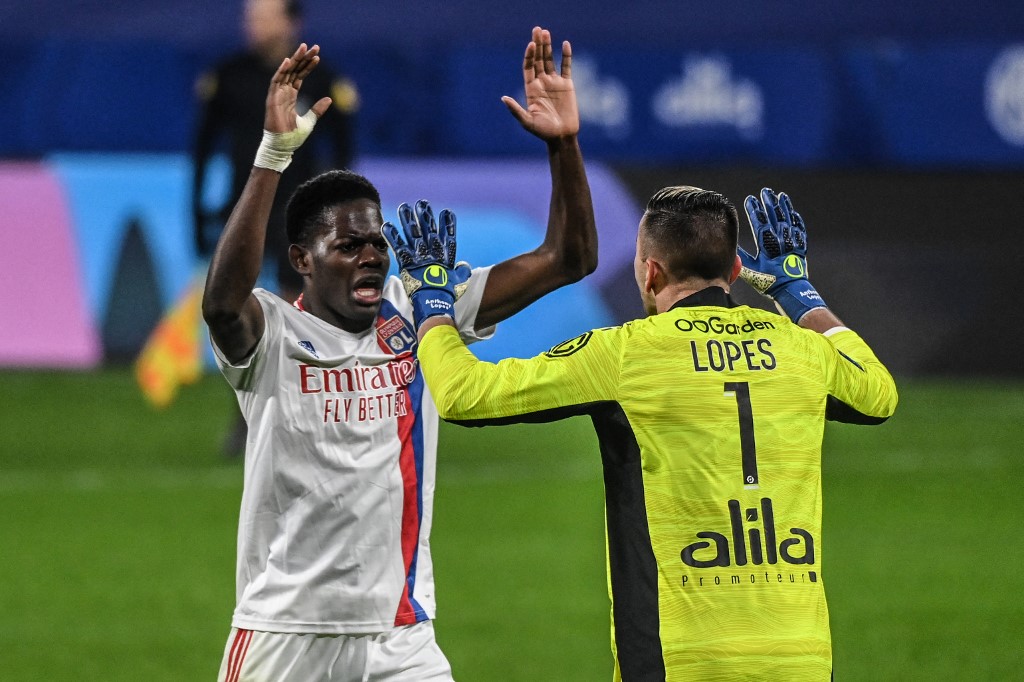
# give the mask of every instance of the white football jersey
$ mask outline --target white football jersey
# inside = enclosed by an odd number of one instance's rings
[[[380,632],[435,617],[434,582],[429,544],[439,416],[416,361],[417,342],[409,300],[398,278],[389,277],[384,288],[384,299],[374,327],[360,334],[347,333],[259,288],[254,292],[264,311],[267,328],[250,357],[232,366],[215,346],[218,364],[237,396],[249,428],[237,548],[236,605],[231,626],[244,629],[279,632],[347,634]],[[473,331],[489,268],[476,269],[455,309],[457,325],[466,341],[488,337],[494,330]]]

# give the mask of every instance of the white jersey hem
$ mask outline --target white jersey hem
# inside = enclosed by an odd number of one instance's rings
[[[231,626],[240,629],[267,632],[299,634],[359,635],[379,634],[389,632],[404,625],[395,625],[394,621],[382,622],[368,622],[364,623],[348,622],[308,623],[288,621],[262,620],[236,616],[232,619]],[[435,620],[433,614],[428,613],[427,621]]]

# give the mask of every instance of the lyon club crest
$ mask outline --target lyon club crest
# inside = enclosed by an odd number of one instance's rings
[[[400,355],[413,350],[416,344],[416,336],[410,325],[398,314],[387,319],[378,321],[377,328],[378,341],[380,346],[394,355]]]

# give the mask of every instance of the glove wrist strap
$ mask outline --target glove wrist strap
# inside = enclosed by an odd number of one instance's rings
[[[791,282],[771,294],[780,309],[794,322],[798,323],[801,318],[813,309],[827,307],[820,295],[807,279],[799,279]]]
[[[451,291],[441,288],[422,288],[411,295],[414,321],[417,328],[429,317],[442,315],[454,319],[454,309],[455,297]]]

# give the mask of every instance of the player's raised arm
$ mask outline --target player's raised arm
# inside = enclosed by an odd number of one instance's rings
[[[547,293],[590,274],[597,267],[597,236],[591,197],[577,136],[580,127],[578,106],[571,76],[572,52],[569,41],[563,42],[560,68],[556,70],[550,32],[535,26],[522,64],[526,101],[525,108],[510,96],[501,99],[525,129],[546,142],[552,181],[548,225],[543,243],[536,249],[496,265],[490,273],[479,310],[477,326],[482,328],[507,318]]]
[[[330,105],[330,98],[322,98],[301,118],[295,113],[297,95],[302,83],[319,61],[319,47],[302,45],[278,67],[271,81],[266,101],[263,139],[247,183],[230,216],[216,247],[207,278],[203,301],[203,314],[218,347],[232,363],[244,359],[254,348],[264,332],[263,311],[252,293],[262,264],[267,225],[280,176],[290,162],[292,154],[309,135],[317,119]]]
[[[827,306],[821,296],[808,280],[806,256],[807,252],[807,231],[803,219],[795,209],[788,195],[764,187],[759,197],[747,196],[744,205],[755,241],[755,254],[751,255],[741,248],[737,249],[742,265],[740,277],[758,292],[772,299],[780,311],[802,326],[823,333],[843,324]]]
[[[754,256],[739,247],[738,254],[741,264],[740,276],[754,289],[773,300],[780,311],[800,326],[827,336],[835,351],[827,415],[829,419],[864,424],[879,424],[893,414],[898,400],[895,383],[890,373],[861,338],[843,325],[842,321],[831,311],[808,278],[806,225],[787,195],[763,188],[759,197],[747,196],[744,205],[752,230],[756,249]]]

